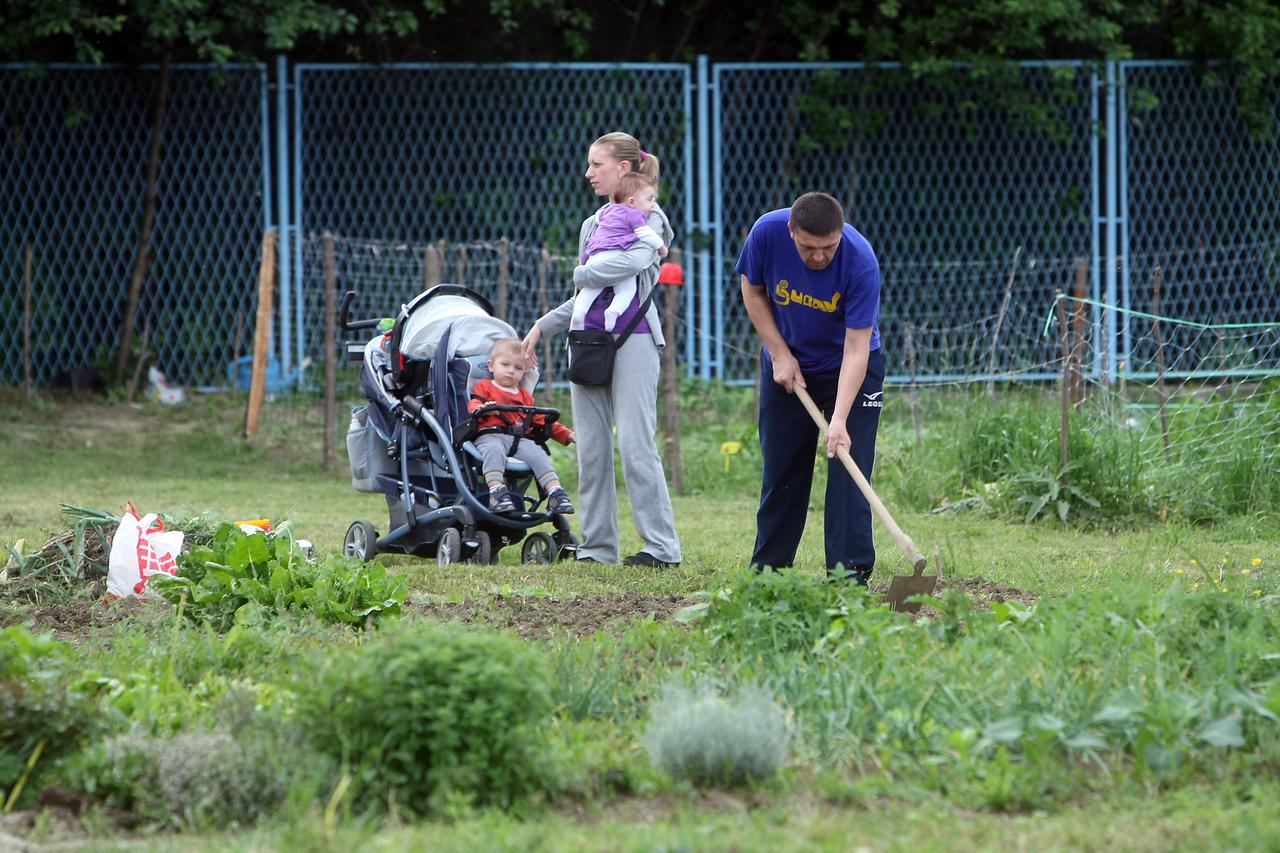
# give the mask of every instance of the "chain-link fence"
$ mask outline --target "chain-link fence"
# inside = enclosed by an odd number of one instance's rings
[[[321,356],[319,234],[332,231],[346,250],[341,287],[354,280],[369,313],[391,313],[436,275],[470,284],[493,298],[504,279],[510,321],[522,330],[538,311],[569,296],[567,269],[579,222],[597,203],[582,177],[587,143],[608,129],[627,129],[663,159],[663,201],[687,260],[681,353],[686,369],[708,377],[750,382],[757,348],[731,271],[745,232],[757,216],[814,187],[835,193],[881,257],[884,283],[882,331],[892,375],[934,381],[1053,376],[1054,344],[1038,332],[1055,290],[1073,291],[1084,258],[1085,294],[1114,305],[1149,306],[1156,264],[1163,269],[1163,313],[1211,323],[1280,316],[1280,145],[1250,136],[1237,116],[1234,89],[1187,65],[1170,63],[1029,63],[1013,68],[1020,88],[961,67],[943,78],[917,79],[900,68],[851,65],[719,65],[694,78],[688,65],[296,66],[275,73],[289,88],[272,92],[263,68],[174,68],[163,138],[152,261],[137,319],[164,371],[184,386],[219,382],[232,358],[250,349],[262,230],[282,232],[273,354],[286,370]],[[23,326],[29,322],[34,381],[47,385],[61,372],[102,359],[115,345],[136,250],[156,69],[0,68],[0,322],[9,345],[0,356],[0,382],[23,383]],[[1094,308],[1096,375],[1152,362],[1121,314],[1113,335]],[[710,101],[706,116],[690,105]]]
[[[156,68],[0,67],[0,331],[7,345],[0,351],[0,383],[24,382],[23,315],[29,316],[31,370],[35,383],[46,384],[77,367],[110,362],[119,337],[129,280],[137,252],[152,115],[160,76]],[[156,186],[158,205],[149,249],[151,262],[137,311],[137,342],[148,328],[148,349],[171,377],[185,386],[218,382],[232,351],[237,325],[250,328],[260,245],[267,224],[266,79],[261,67],[176,67],[171,68]],[[251,331],[243,331],[246,350]]]

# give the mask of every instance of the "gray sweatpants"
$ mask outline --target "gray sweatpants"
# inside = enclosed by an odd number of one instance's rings
[[[640,332],[629,337],[615,357],[613,384],[609,386],[586,386],[570,384],[579,473],[580,518],[583,540],[577,552],[579,557],[589,557],[607,563],[619,562],[618,509],[613,457],[615,428],[635,529],[644,543],[642,549],[663,562],[680,562],[682,558],[663,466],[655,440],[657,425],[657,393],[660,363],[659,351],[650,334]]]
[[[483,456],[483,469],[487,480],[491,473],[505,472],[508,456],[512,455],[529,466],[538,482],[544,484],[547,474],[554,474],[549,455],[533,440],[522,438],[517,446],[514,454],[509,453],[514,436],[500,433],[488,433],[475,438],[475,444]]]

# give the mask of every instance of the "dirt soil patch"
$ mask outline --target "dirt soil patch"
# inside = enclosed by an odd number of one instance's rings
[[[157,607],[170,608],[169,603],[152,599],[128,598],[115,601],[80,601],[52,604],[24,612],[16,611],[0,613],[0,625],[31,620],[37,632],[51,631],[56,640],[74,642],[132,616],[149,612]]]
[[[648,618],[658,621],[667,620],[680,609],[694,603],[693,599],[676,595],[658,595],[627,593],[617,596],[578,596],[562,600],[547,596],[500,596],[490,600],[467,600],[461,603],[447,602],[406,602],[406,608],[431,618],[481,624],[511,630],[524,639],[544,638],[552,634],[569,632],[579,636],[586,636],[614,626]]]
[[[975,605],[988,607],[992,604],[1014,600],[1027,605],[1035,604],[1039,597],[1033,593],[987,579],[982,576],[966,577],[944,576],[939,579],[937,593],[950,588],[965,594]]]

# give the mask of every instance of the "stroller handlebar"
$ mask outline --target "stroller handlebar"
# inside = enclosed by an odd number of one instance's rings
[[[339,310],[339,326],[345,330],[354,330],[377,327],[381,321],[381,318],[353,321],[349,319],[349,311],[356,294],[354,290],[349,290],[344,293]]]

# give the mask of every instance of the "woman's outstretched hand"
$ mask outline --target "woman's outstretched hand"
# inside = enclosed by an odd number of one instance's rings
[[[537,366],[537,360],[536,347],[541,337],[542,333],[540,328],[535,324],[530,330],[522,341],[522,350],[525,358],[528,362],[530,366]]]

